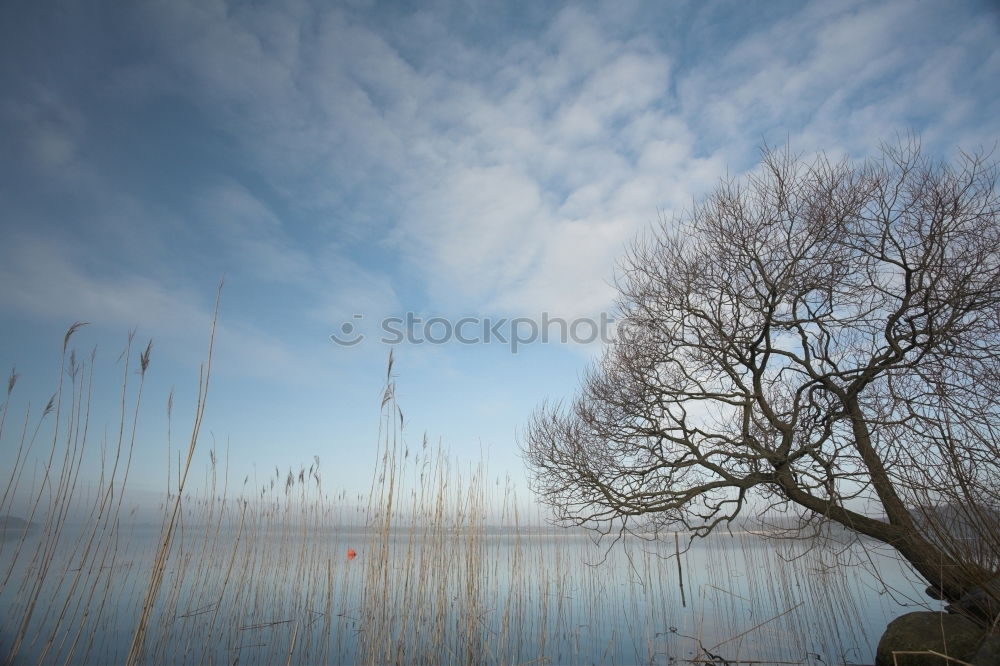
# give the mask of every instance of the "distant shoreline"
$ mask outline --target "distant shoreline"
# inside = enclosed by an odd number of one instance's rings
[[[31,522],[19,517],[7,515],[9,516],[0,516],[0,531],[17,530],[32,530],[38,528],[38,524]]]

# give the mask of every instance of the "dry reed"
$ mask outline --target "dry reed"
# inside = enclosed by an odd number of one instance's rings
[[[122,500],[139,431],[137,422],[151,346],[138,354],[139,380],[132,380],[132,339],[127,343],[114,429],[101,434],[96,454],[91,416],[95,356],[80,362],[69,345],[76,324],[66,333],[56,393],[38,415],[30,409],[9,439],[18,445],[0,504],[0,517],[19,507],[38,528],[25,526],[0,542],[0,603],[5,619],[0,641],[7,663],[423,663],[662,663],[669,660],[789,663],[847,663],[869,655],[873,643],[859,609],[880,591],[866,588],[876,579],[846,574],[839,565],[847,552],[860,560],[875,556],[847,546],[811,548],[804,542],[765,542],[753,534],[720,535],[681,552],[671,534],[666,540],[628,540],[606,554],[582,534],[541,528],[539,515],[529,515],[509,479],[491,479],[486,464],[463,465],[423,437],[417,445],[408,440],[395,389],[391,356],[382,404],[375,469],[368,495],[325,494],[319,457],[297,469],[277,470],[268,479],[229,483],[228,446],[221,459],[213,446],[202,486],[192,488],[191,473],[207,398],[214,324],[186,455],[180,459],[174,488],[169,473],[159,529],[132,521]],[[102,463],[95,491],[79,484],[85,459],[99,453]],[[8,410],[18,375],[12,373],[0,415],[0,438],[9,436]],[[168,457],[170,453],[171,396],[168,400]],[[346,559],[348,546],[360,550],[357,560]],[[897,586],[895,594],[917,594]]]

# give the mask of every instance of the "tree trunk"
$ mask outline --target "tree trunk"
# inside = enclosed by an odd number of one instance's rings
[[[940,592],[940,597],[951,602],[957,602],[972,588],[985,583],[996,575],[976,565],[959,562],[920,534],[915,523],[911,520],[907,526],[896,525],[871,518],[810,494],[799,487],[788,467],[776,471],[775,479],[786,497],[797,504],[834,521],[851,530],[892,546],[926,581]]]

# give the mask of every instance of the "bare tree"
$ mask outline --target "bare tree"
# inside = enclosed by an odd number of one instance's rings
[[[785,151],[764,150],[761,167],[743,180],[725,182],[689,215],[661,222],[658,230],[637,242],[626,256],[619,285],[619,307],[626,323],[584,380],[579,395],[569,404],[544,405],[531,418],[522,445],[536,491],[564,522],[605,532],[681,524],[701,537],[742,514],[762,515],[769,508],[794,509],[805,520],[831,520],[894,547],[943,597],[952,600],[997,575],[997,495],[1000,482],[1000,197],[996,191],[997,167],[987,156],[962,154],[952,165],[926,159],[912,138],[882,148],[878,157],[862,162],[805,161]],[[959,511],[977,546],[963,545],[949,525]]]

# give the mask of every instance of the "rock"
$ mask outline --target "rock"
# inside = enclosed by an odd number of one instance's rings
[[[953,614],[933,612],[911,612],[893,620],[888,626],[878,645],[876,656],[876,666],[945,666],[950,662],[927,652],[932,651],[968,662],[976,654],[985,633],[977,624],[965,617]],[[923,652],[926,654],[898,654],[904,652]],[[897,652],[894,662],[893,652]]]
[[[993,634],[986,637],[981,644],[971,661],[974,666],[1000,666],[1000,634]]]
[[[973,587],[957,602],[946,607],[948,611],[970,616],[976,619],[981,619],[986,626],[1000,614],[1000,578],[994,578],[982,586]]]

